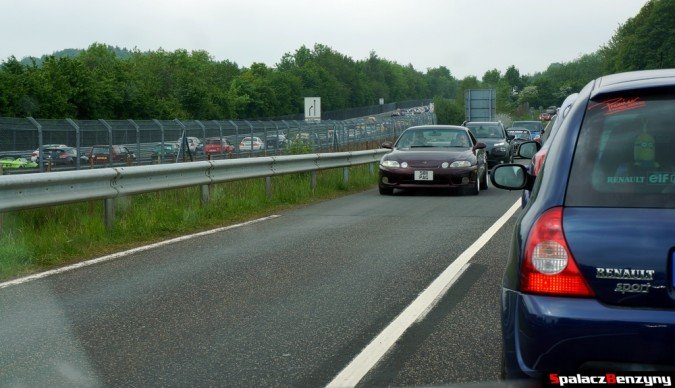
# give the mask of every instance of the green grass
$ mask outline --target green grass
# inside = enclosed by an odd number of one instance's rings
[[[200,202],[201,195],[199,187],[164,191],[115,199],[115,222],[111,231],[106,231],[103,222],[103,200],[13,212],[4,214],[4,223],[0,240],[0,279],[5,279],[94,257],[188,233],[234,223],[266,215],[298,205],[332,198],[372,187],[377,181],[376,175],[370,175],[367,165],[350,168],[350,178],[348,186],[342,183],[342,168],[317,172],[317,188],[312,192],[310,185],[310,173],[286,175],[272,178],[272,196],[268,198],[265,191],[265,179],[257,179],[229,182],[211,186],[210,202],[204,206]]]

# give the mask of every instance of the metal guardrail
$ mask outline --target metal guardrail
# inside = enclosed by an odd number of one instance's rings
[[[0,175],[0,213],[17,210],[58,205],[93,200],[105,200],[105,223],[107,228],[112,228],[114,199],[129,195],[194,186],[202,186],[202,201],[207,203],[210,184],[238,180],[265,177],[335,168],[344,168],[343,179],[348,181],[348,167],[377,162],[389,149],[372,150],[335,153],[293,155],[224,160],[203,161],[187,163],[126,167],[106,168],[88,170],[55,172],[48,174]],[[311,182],[312,188],[317,183],[314,173]],[[269,195],[271,188],[271,182],[268,178],[267,190]]]

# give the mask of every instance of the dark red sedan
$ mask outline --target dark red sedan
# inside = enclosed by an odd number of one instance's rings
[[[475,195],[488,188],[487,179],[487,167],[485,149],[486,145],[477,141],[473,134],[466,127],[454,126],[431,125],[412,127],[404,131],[393,145],[389,142],[383,144],[383,148],[389,148],[393,150],[381,158],[379,170],[379,192],[383,195],[391,195],[395,189],[428,188],[461,188]]]

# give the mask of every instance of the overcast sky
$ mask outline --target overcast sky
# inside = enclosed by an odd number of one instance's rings
[[[381,57],[404,65],[411,64],[420,71],[445,65],[458,78],[473,74],[480,78],[488,70],[496,68],[503,73],[510,64],[527,74],[545,70],[551,62],[566,62],[596,50],[608,41],[619,26],[637,13],[647,0],[361,0],[322,1],[318,0],[285,0],[273,1],[251,0],[105,0],[0,0],[0,61],[13,55],[19,59],[28,56],[38,56],[67,48],[85,48],[95,42],[145,51],[162,48],[170,52],[177,49],[206,50],[217,60],[231,60],[244,67],[259,61],[274,67],[284,53],[293,52],[303,45],[311,47],[316,43],[322,43],[356,60],[366,59],[372,49]]]

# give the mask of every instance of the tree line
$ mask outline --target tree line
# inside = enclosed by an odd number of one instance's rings
[[[285,54],[274,68],[257,62],[248,67],[241,67],[230,61],[216,61],[207,52],[179,50],[169,52],[162,50],[146,52],[133,51],[120,56],[120,50],[96,42],[85,50],[74,53],[68,50],[64,56],[52,55],[26,62],[11,57],[0,64],[0,116],[21,117],[95,119],[99,118],[120,119],[174,119],[241,119],[280,116],[303,112],[303,96],[321,96],[323,110],[332,110],[378,104],[380,97],[389,102],[428,98],[432,96],[454,97],[455,79],[447,68],[441,67],[423,73],[410,66],[403,66],[379,57],[373,51],[367,60],[356,61],[324,45],[318,44],[311,49],[304,46],[292,53]]]
[[[619,28],[608,43],[595,52],[566,63],[553,63],[544,71],[525,76],[513,65],[502,72],[497,69],[488,70],[480,79],[474,75],[457,80],[445,66],[420,71],[379,57],[374,51],[365,60],[355,60],[319,43],[311,49],[303,46],[293,53],[286,53],[273,68],[259,62],[243,68],[228,60],[217,61],[205,51],[130,51],[95,43],[85,50],[67,50],[63,54],[21,61],[11,57],[0,63],[0,117],[18,117],[94,119],[102,118],[111,119],[238,119],[271,117],[302,113],[303,96],[321,96],[323,110],[332,110],[377,104],[381,97],[390,102],[434,97],[440,123],[460,124],[464,114],[463,98],[465,90],[473,88],[496,88],[498,112],[521,118],[529,114],[526,107],[546,107],[560,104],[566,95],[580,90],[587,82],[604,74],[633,70],[675,67],[675,21],[675,0],[650,0],[636,15]]]

